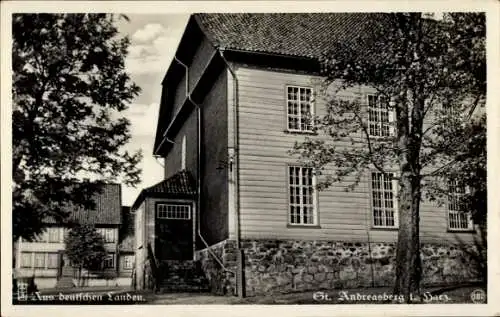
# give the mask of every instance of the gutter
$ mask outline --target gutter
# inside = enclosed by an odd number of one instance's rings
[[[188,84],[189,84],[189,67],[183,63],[174,54],[174,60],[186,69],[186,96],[191,103],[196,107],[197,113],[197,178],[197,192],[196,207],[198,215],[197,220],[197,234],[200,239],[205,246],[208,251],[225,272],[234,274],[236,273],[226,268],[222,262],[213,251],[208,244],[204,238],[201,232],[200,220],[201,202],[201,130],[201,124],[202,120],[201,115],[201,109],[200,105],[192,100],[191,95]]]

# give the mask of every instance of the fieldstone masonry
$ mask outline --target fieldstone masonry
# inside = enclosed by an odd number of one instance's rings
[[[248,296],[278,292],[288,292],[300,290],[310,290],[380,286],[392,286],[395,276],[395,260],[396,252],[394,243],[371,243],[351,242],[268,240],[242,240],[241,246],[245,254],[246,291]],[[471,250],[464,251],[463,247],[452,245],[422,244],[421,249],[423,284],[431,285],[478,280],[478,274],[468,257]],[[202,262],[202,267],[211,282],[212,288],[217,294],[234,294],[235,287],[235,275],[221,271],[220,265],[213,260],[206,248],[198,253]],[[236,246],[234,241],[227,240],[211,247],[214,253],[223,261],[224,265],[234,271],[236,270]]]
[[[225,240],[210,247],[210,251],[208,248],[196,252],[196,257],[201,263],[201,267],[204,272],[209,282],[212,292],[219,295],[236,295],[236,281],[237,259],[237,253],[236,242],[232,240]],[[223,263],[225,270],[224,270],[214,257],[214,255]]]

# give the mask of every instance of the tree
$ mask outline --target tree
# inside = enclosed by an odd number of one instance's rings
[[[72,266],[78,268],[78,283],[81,287],[82,270],[85,269],[89,271],[100,269],[104,258],[106,254],[103,237],[101,236],[93,226],[87,225],[77,225],[70,230],[67,237],[65,239],[66,248],[65,249],[65,253],[71,262]]]
[[[475,250],[470,248],[469,244],[458,237],[461,248],[473,261],[469,265],[474,266],[485,287],[487,286],[487,185],[486,128],[486,113],[481,113],[460,124],[445,125],[439,136],[434,141],[444,152],[448,157],[447,161],[455,163],[444,167],[440,174],[455,181],[455,187],[460,188],[463,194],[457,202],[461,212],[470,212],[478,234],[474,236],[474,244]],[[445,186],[440,186],[435,182],[427,182],[426,186],[428,189],[426,195],[429,200],[437,202],[442,205],[453,199]],[[460,144],[455,144],[454,139],[466,140]]]
[[[328,96],[327,115],[313,118],[316,130],[325,134],[328,138],[306,138],[304,142],[296,143],[291,153],[299,155],[302,161],[313,167],[321,177],[318,183],[318,189],[323,190],[335,182],[352,179],[346,190],[353,189],[367,171],[375,169],[389,179],[398,179],[398,191],[399,227],[396,260],[396,276],[394,292],[405,296],[406,300],[410,302],[410,294],[420,293],[421,268],[419,230],[420,203],[427,189],[422,183],[447,184],[450,171],[458,166],[457,157],[463,153],[464,146],[472,136],[467,133],[457,135],[449,134],[443,139],[446,129],[455,124],[460,128],[484,101],[486,89],[485,66],[485,16],[481,13],[468,13],[446,14],[438,21],[422,13],[397,13],[393,14],[374,14],[371,31],[360,35],[351,43],[337,43],[337,49],[325,55],[322,61],[322,72],[325,77],[325,87],[336,87],[333,96]],[[381,116],[385,116],[381,126],[370,126],[370,117],[376,115],[371,108],[357,98],[349,100],[341,97],[337,92],[350,87],[371,87],[377,97],[374,101]],[[394,120],[390,121],[390,114],[394,114]]]
[[[129,186],[139,183],[140,170],[136,165],[141,159],[141,152],[129,153],[121,148],[130,140],[129,120],[120,115],[141,89],[131,81],[123,66],[129,43],[128,37],[120,38],[114,24],[115,16],[107,14],[14,14],[12,27],[13,41],[12,49],[13,85],[12,89],[13,105],[13,235],[14,241],[21,237],[30,241],[43,231],[43,220],[49,217],[63,223],[68,215],[64,208],[69,204],[89,208],[94,208],[91,197],[100,189],[92,180],[109,181],[122,181]]]

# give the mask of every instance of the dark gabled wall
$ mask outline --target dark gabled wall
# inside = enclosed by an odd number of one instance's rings
[[[227,164],[228,158],[227,139],[228,141],[227,102],[227,74],[224,70],[217,79],[212,88],[204,100],[202,106],[202,129],[203,133],[202,138],[202,168],[201,223],[201,231],[209,245],[213,244],[228,238],[228,178],[229,168]]]
[[[210,87],[204,86],[200,91],[209,90],[204,98],[198,97],[202,111],[200,176],[201,184],[200,229],[203,236],[210,245],[228,237],[228,166],[223,164],[227,161],[228,128],[227,123],[227,76],[224,70],[217,78],[217,73],[209,73],[217,79],[209,82]],[[162,124],[168,126],[183,104],[189,105],[190,101],[186,101],[186,78],[191,93],[202,76],[216,50],[194,23],[180,45],[184,53],[177,56],[180,61],[189,66],[187,79],[185,73],[179,72],[176,76],[168,79],[172,86],[168,88],[169,97],[166,104],[171,110],[171,118]],[[187,138],[186,159],[186,168],[197,180],[197,110],[194,105],[176,136],[171,138],[174,142],[165,157],[165,179],[181,170],[182,139],[185,134]],[[197,241],[197,248],[205,248],[206,246]],[[207,85],[206,79],[200,84]]]
[[[197,115],[194,109],[189,115],[173,141],[175,141],[165,160],[165,179],[170,177],[181,170],[181,163],[182,141],[183,136],[186,135],[186,168],[192,175],[194,179],[197,179]]]

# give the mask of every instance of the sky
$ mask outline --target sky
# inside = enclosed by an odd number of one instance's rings
[[[130,39],[129,53],[125,62],[126,69],[132,80],[143,89],[123,114],[131,121],[131,140],[124,150],[132,151],[143,150],[143,159],[141,163],[142,175],[142,182],[134,188],[122,185],[122,205],[127,206],[132,205],[142,189],[153,185],[163,180],[163,160],[154,158],[152,153],[161,93],[161,82],[172,59],[189,16],[184,14],[142,15],[127,14],[130,21],[121,20],[116,24],[120,33]]]

